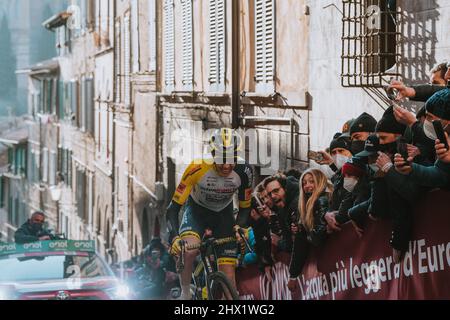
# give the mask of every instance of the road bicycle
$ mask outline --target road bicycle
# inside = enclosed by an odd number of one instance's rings
[[[193,300],[239,300],[239,296],[237,291],[228,278],[224,273],[218,270],[217,259],[217,247],[230,243],[238,243],[236,237],[231,237],[220,239],[215,239],[206,232],[200,244],[194,245],[187,245],[181,240],[181,253],[177,265],[178,272],[182,271],[184,267],[184,255],[186,251],[196,250],[200,250],[200,260],[195,269],[192,276],[192,283],[191,288]],[[241,228],[238,232],[243,241],[240,246],[241,252],[240,259],[243,259],[246,250],[253,252],[245,236],[244,232]]]

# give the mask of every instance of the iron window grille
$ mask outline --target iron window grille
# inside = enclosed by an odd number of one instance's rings
[[[397,9],[396,0],[343,0],[342,47],[342,71],[341,78],[343,87],[382,88],[389,80],[389,78],[398,78],[399,76],[397,65],[399,55],[398,52],[398,45],[400,38],[399,27],[400,14]]]

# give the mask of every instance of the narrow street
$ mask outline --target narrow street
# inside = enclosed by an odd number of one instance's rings
[[[0,298],[33,300],[108,299],[157,300],[219,300],[236,296],[241,300],[404,300],[449,299],[450,251],[449,225],[450,143],[450,0],[38,0],[0,0],[0,235]],[[233,238],[233,243],[217,248],[204,237],[210,230],[217,239]],[[224,275],[231,288],[228,293],[213,287],[216,274]],[[184,247],[195,246],[212,262],[213,268]],[[29,291],[24,283],[52,279]],[[49,271],[29,275],[34,269]]]

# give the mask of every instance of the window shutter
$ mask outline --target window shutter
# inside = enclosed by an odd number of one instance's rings
[[[63,107],[64,109],[64,84],[62,80],[60,78],[58,81],[58,92],[57,90],[58,103],[57,114],[59,119],[63,119],[64,118],[63,113],[64,115]]]
[[[27,178],[27,171],[28,163],[27,154],[27,150],[26,148],[22,148],[22,172]]]
[[[274,8],[274,0],[256,0],[255,13],[255,19],[256,27],[255,25],[256,57],[256,73],[255,78],[257,91],[269,91],[273,92],[274,80],[275,54]]]
[[[121,57],[121,25],[119,20],[116,24],[115,29],[116,34],[115,51],[115,64],[116,84],[115,88],[116,92],[115,102],[118,103],[121,101],[121,65],[120,61]]]
[[[61,170],[63,177],[65,183],[68,184],[68,174],[67,170],[68,164],[68,160],[67,149],[62,149],[61,162],[62,162],[61,169]]]
[[[193,36],[192,5],[192,0],[182,0],[182,22],[183,44],[183,83],[185,90],[193,90]]]
[[[124,19],[124,25],[123,23],[124,33],[123,31],[124,37],[124,102],[127,107],[131,104],[131,100],[130,96],[131,92],[130,79],[131,58],[130,35],[130,17],[126,16]]]
[[[78,117],[79,117],[78,110],[78,101],[79,103],[78,94],[78,85],[77,81],[73,80],[75,81],[71,81],[70,85],[70,89],[71,109],[71,113],[72,121],[75,126],[77,125]]]
[[[86,119],[86,104],[87,100],[86,93],[86,80],[84,76],[81,79],[80,88],[81,108],[80,106],[81,111],[80,128],[82,132],[85,132],[86,130],[86,125],[85,127]]]
[[[56,183],[56,170],[57,158],[57,154],[55,151],[51,151],[50,153],[49,166],[49,184],[50,186],[54,186]]]
[[[76,173],[76,183],[75,181],[76,187],[76,196],[77,208],[77,212],[79,217],[82,218],[82,213],[83,215],[81,208],[82,199],[81,190],[81,173],[77,168]]]
[[[57,167],[56,171],[61,175],[63,174],[63,150],[60,145],[59,147],[58,145],[57,154]]]
[[[209,16],[210,24],[210,75],[209,80],[211,85],[211,89],[215,91],[224,91],[225,73],[225,0],[210,0],[210,18]]]
[[[156,71],[156,57],[157,53],[156,46],[157,41],[156,26],[156,0],[148,0],[149,7],[148,17],[149,15],[149,57],[150,61],[149,62],[149,71]]]
[[[68,150],[67,160],[68,162],[68,168],[67,166],[68,174],[68,185],[72,187],[72,181],[73,171],[72,158],[73,152],[70,150]]]
[[[39,100],[39,109],[38,113],[41,114],[45,113],[44,112],[45,98],[45,80],[41,80],[43,81],[40,81]]]
[[[87,79],[86,80],[86,114],[87,119],[86,122],[86,131],[90,133],[93,136],[95,132],[95,117],[94,96],[94,82],[93,78],[89,78]]]
[[[138,0],[132,0],[131,5],[131,11],[132,33],[132,45],[133,49],[132,53],[133,65],[132,72],[137,74],[140,70],[139,56],[139,7]]]
[[[70,106],[71,101],[70,92],[70,83],[64,83],[64,108],[63,106],[64,112],[64,119],[67,119],[70,114]]]
[[[50,81],[52,82],[51,101],[51,111],[50,111],[52,115],[56,115],[57,114],[58,96],[58,79],[56,78],[54,78]]]
[[[174,0],[165,0],[164,7],[164,46],[165,68],[165,82],[167,91],[173,91],[175,84],[175,62],[174,47],[175,43],[174,24]]]
[[[45,149],[44,147],[42,156],[43,158],[43,162],[42,171],[43,169],[42,176],[42,180],[45,184],[46,183],[48,182],[48,178],[49,160],[49,151],[46,147]]]

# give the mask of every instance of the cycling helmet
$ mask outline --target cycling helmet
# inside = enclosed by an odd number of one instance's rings
[[[223,128],[215,130],[210,140],[211,153],[216,163],[225,163],[236,162],[238,158],[238,152],[241,151],[242,144],[242,140],[239,134],[237,134],[234,130],[227,128]]]

